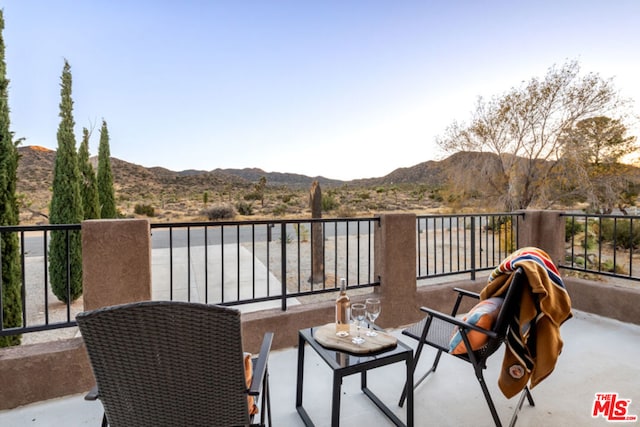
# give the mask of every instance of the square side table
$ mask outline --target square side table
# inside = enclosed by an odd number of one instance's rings
[[[303,405],[303,391],[305,347],[308,343],[332,370],[333,374],[331,409],[331,427],[339,427],[340,418],[340,412],[342,379],[347,376],[358,373],[362,374],[360,387],[364,394],[397,426],[413,426],[413,349],[399,340],[396,347],[389,349],[384,349],[377,353],[353,355],[337,350],[326,348],[316,341],[313,334],[314,328],[308,328],[299,331],[299,339],[297,369],[296,404],[296,409],[306,426],[315,426]],[[372,369],[396,363],[405,360],[406,368],[406,376],[405,389],[407,396],[406,417],[406,425],[367,387],[367,372]]]

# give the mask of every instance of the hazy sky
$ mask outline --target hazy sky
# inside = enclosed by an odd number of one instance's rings
[[[543,77],[549,67],[578,59],[583,72],[594,72],[612,80],[624,96],[640,102],[640,0],[515,1],[295,0],[0,0],[4,13],[7,72],[10,82],[11,129],[28,144],[56,149],[61,76],[65,57],[71,64],[77,145],[84,127],[94,128],[90,146],[91,155],[97,154],[101,119],[107,120],[112,156],[147,167],[160,166],[173,170],[258,167],[270,172],[290,172],[339,179],[382,177],[395,169],[442,157],[433,141],[454,120],[467,121],[478,97],[498,95],[533,77]]]

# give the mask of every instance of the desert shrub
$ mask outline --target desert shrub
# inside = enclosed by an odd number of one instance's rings
[[[567,264],[573,264],[578,267],[582,268],[586,267],[586,262],[585,258],[581,255],[577,254],[572,257],[571,255],[567,255],[565,256],[565,260]]]
[[[280,200],[281,199],[283,203],[289,204],[291,202],[295,200],[296,196],[296,194],[290,193],[288,194],[284,194],[280,196]]]
[[[328,212],[329,211],[336,209],[339,205],[339,203],[333,194],[329,193],[327,194],[322,194],[322,199],[321,203],[322,211]]]
[[[491,231],[496,231],[502,230],[504,224],[511,224],[511,216],[492,216],[487,219],[486,230]]]
[[[600,265],[600,269],[605,272],[607,272],[619,274],[627,274],[627,273],[624,268],[618,265],[614,264],[613,260],[608,259],[606,260],[601,261]]]
[[[153,206],[145,204],[136,204],[134,207],[134,213],[140,215],[145,215],[149,217],[154,217],[155,215],[155,210]]]
[[[347,218],[356,216],[356,212],[352,207],[346,206],[341,206],[336,210],[336,215],[341,218]]]
[[[303,242],[307,242],[309,239],[309,230],[305,225],[301,224],[293,224],[293,227],[296,234],[302,243]]]
[[[632,224],[629,219],[616,220],[608,218],[603,218],[600,224],[600,237],[601,241],[606,242],[613,243],[617,246],[629,249],[630,248],[636,248],[640,243],[640,226],[637,222]]]
[[[243,196],[244,200],[249,201],[263,200],[262,199],[262,194],[257,192],[251,192],[249,193],[248,193]]]
[[[250,216],[254,214],[253,209],[253,204],[242,201],[239,201],[236,205],[236,209],[239,214],[241,215]]]
[[[568,242],[575,238],[579,233],[583,233],[585,228],[583,224],[570,217],[568,217],[565,223],[565,241]]]
[[[506,253],[510,253],[516,250],[515,243],[515,238],[512,225],[512,221],[511,217],[498,217],[506,219],[500,224],[499,229],[500,244]]]
[[[226,204],[216,204],[207,209],[203,210],[203,214],[210,220],[215,220],[232,219],[236,216],[236,212],[233,206]]]
[[[281,204],[273,208],[272,213],[275,216],[283,216],[287,211],[287,205],[283,204]]]

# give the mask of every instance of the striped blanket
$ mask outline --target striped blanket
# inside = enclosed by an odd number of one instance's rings
[[[490,275],[487,286],[481,291],[481,300],[504,295],[511,283],[511,273],[521,266],[528,280],[519,282],[526,286],[521,293],[519,313],[510,322],[502,368],[498,383],[503,394],[509,398],[521,391],[529,382],[532,388],[552,373],[563,345],[559,329],[562,324],[571,317],[571,301],[558,271],[547,253],[540,249],[532,247],[525,247],[514,252],[501,263]]]

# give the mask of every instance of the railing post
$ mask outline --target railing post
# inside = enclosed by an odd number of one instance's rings
[[[90,220],[82,222],[83,272],[83,290],[84,310],[90,310],[107,306],[151,299],[151,258],[150,225],[148,220],[142,219],[130,220]]]
[[[281,303],[281,307],[282,311],[286,311],[287,307],[287,268],[286,270],[287,262],[287,255],[286,246],[287,242],[286,229],[286,222],[282,222],[281,225],[281,296],[282,294]]]
[[[380,293],[383,307],[379,321],[380,325],[384,326],[392,321],[393,325],[407,324],[415,321],[419,308],[416,303],[417,272],[416,265],[416,216],[412,214],[387,214],[379,216],[379,223],[374,232],[374,275],[380,280],[380,287],[375,291]]]
[[[530,246],[537,247],[547,252],[556,265],[564,265],[565,229],[565,221],[561,211],[534,211],[526,210],[520,212],[524,213],[518,234],[518,248]]]
[[[471,216],[471,234],[470,238],[471,254],[471,280],[476,280],[476,237],[475,216]]]

